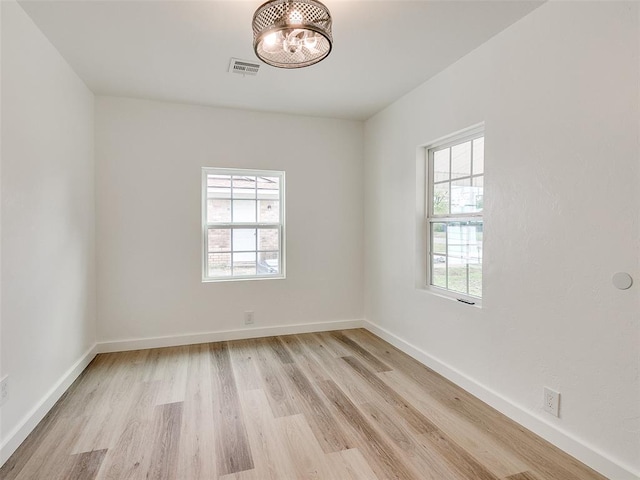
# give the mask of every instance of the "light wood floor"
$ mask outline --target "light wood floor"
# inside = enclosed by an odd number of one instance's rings
[[[314,479],[491,480],[583,480],[604,478],[365,330],[287,336],[98,355],[32,434],[0,470],[1,480],[107,479],[252,480]]]

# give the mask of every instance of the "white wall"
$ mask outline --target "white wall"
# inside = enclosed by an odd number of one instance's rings
[[[362,319],[363,182],[362,178],[363,124],[358,122],[250,112],[99,96],[96,102],[96,119],[98,291],[98,339],[104,342],[244,329],[243,311],[254,310],[256,328]],[[201,283],[201,170],[202,166],[285,170],[286,174],[286,204],[287,279]]]
[[[625,469],[640,472],[639,295],[640,279],[639,256],[640,177],[639,116],[639,6],[635,2],[551,2],[541,7],[368,121],[365,128],[365,318],[388,331],[399,345],[412,344],[431,365],[464,383],[467,388],[506,410],[579,457],[617,479],[632,477]],[[483,308],[468,307],[417,288],[415,281],[419,260],[421,220],[415,211],[422,199],[420,179],[416,178],[416,151],[421,145],[484,120],[486,129],[485,262]],[[561,419],[542,412],[542,391],[544,384],[561,391]],[[629,271],[637,281],[631,290],[614,290],[610,276],[617,271]]]
[[[0,410],[1,463],[50,405],[61,385],[70,379],[69,374],[95,342],[94,196],[93,130],[93,95],[19,6],[14,1],[2,1],[2,76],[1,95],[2,171],[1,188],[2,210],[1,329],[0,376],[9,375],[10,383],[9,399]]]

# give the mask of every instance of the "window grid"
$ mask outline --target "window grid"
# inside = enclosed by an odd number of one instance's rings
[[[449,141],[427,147],[427,199],[426,197],[428,255],[427,270],[427,286],[435,288],[449,295],[476,300],[482,298],[482,248],[483,226],[482,216],[484,196],[484,132],[480,129],[476,129]],[[468,169],[463,172],[455,171],[453,150],[457,148],[459,152],[468,149]],[[443,171],[436,171],[435,163],[437,154],[439,165],[446,165],[446,178],[443,178]],[[458,197],[454,208],[454,196]],[[456,158],[460,164],[460,155]]]
[[[258,230],[276,230],[278,238],[281,236],[280,232],[281,230],[279,226],[275,227],[262,224],[262,225],[258,227],[254,224],[248,225],[243,225],[223,224],[227,226],[222,226],[222,224],[215,224],[215,227],[210,224],[208,226],[208,231],[215,230],[231,230],[230,235],[233,240],[233,234],[235,230],[247,229],[252,229],[256,230],[254,248],[250,249],[242,249],[212,250],[209,247],[207,253],[209,255],[215,254],[216,255],[230,254],[231,273],[230,277],[234,277],[233,273],[234,269],[234,254],[248,253],[265,254],[280,254],[279,250],[269,249],[260,249],[258,243]],[[233,241],[229,242],[232,246]]]
[[[203,168],[203,281],[217,281],[266,278],[284,278],[284,172],[272,171]],[[271,188],[261,188],[261,182],[265,185],[271,184]],[[270,236],[264,232],[276,232]],[[265,214],[261,211],[266,203]],[[222,263],[216,265],[216,259]],[[227,231],[227,235],[219,233]]]

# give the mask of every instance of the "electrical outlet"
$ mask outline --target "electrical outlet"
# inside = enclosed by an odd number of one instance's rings
[[[254,323],[254,312],[252,311],[245,311],[244,314],[244,321],[245,325],[250,325]]]
[[[553,390],[547,387],[544,387],[544,401],[543,410],[559,418],[559,409],[560,393]]]
[[[9,377],[8,375],[6,376],[0,380],[0,406],[1,406],[7,401],[9,394]]]

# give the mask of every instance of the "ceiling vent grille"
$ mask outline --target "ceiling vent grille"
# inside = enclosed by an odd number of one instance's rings
[[[245,75],[256,76],[261,65],[251,62],[234,58],[232,58],[229,67],[229,72],[237,74]]]

